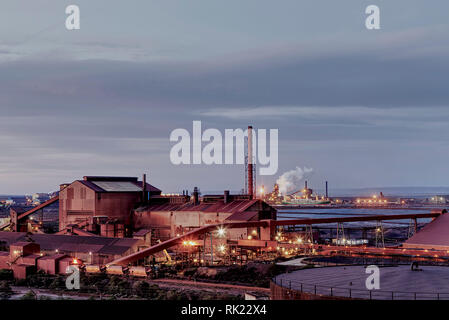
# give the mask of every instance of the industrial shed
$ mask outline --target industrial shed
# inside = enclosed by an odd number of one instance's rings
[[[21,232],[0,232],[0,241],[4,241],[9,246],[14,246],[18,244],[28,244],[31,249],[33,244],[40,246],[40,251],[35,249],[25,254],[35,254],[40,253],[47,255],[63,254],[80,259],[87,263],[103,264],[126,255],[136,252],[141,249],[146,248],[146,245],[143,240],[128,238],[111,238],[95,236],[73,236],[63,235],[41,234],[29,234]]]
[[[81,180],[77,180],[70,184],[61,185],[59,196],[59,230],[63,230],[68,226],[72,224],[87,224],[92,226],[98,222],[93,220],[114,220],[114,223],[102,230],[102,235],[106,236],[119,237],[130,235],[131,231],[131,221],[132,211],[139,205],[148,201],[150,197],[161,194],[161,190],[147,183],[144,177],[143,181],[139,181],[137,177],[114,177],[92,176],[86,176]],[[121,228],[116,228],[118,224]]]
[[[193,201],[173,203],[170,199],[161,199],[153,198],[148,206],[135,210],[133,218],[135,229],[143,228],[153,230],[153,234],[162,240],[165,240],[203,226],[228,222],[257,221],[268,219],[276,219],[276,210],[263,201],[258,199],[249,199],[248,197],[240,195],[230,195],[227,192],[223,195],[212,195],[204,196],[200,201],[193,196]],[[247,228],[229,230],[228,239],[238,240],[239,239],[245,239],[254,231]]]

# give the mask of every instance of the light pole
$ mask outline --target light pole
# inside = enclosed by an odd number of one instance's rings
[[[225,237],[226,233],[226,229],[222,227],[218,227],[218,229],[216,231],[216,235],[218,238],[222,238]],[[213,232],[210,232],[210,236],[211,254],[211,265],[213,265]]]

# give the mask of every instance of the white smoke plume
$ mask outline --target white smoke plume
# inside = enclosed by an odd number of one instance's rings
[[[304,168],[296,167],[296,169],[291,170],[284,173],[278,178],[276,182],[279,186],[279,190],[282,195],[286,195],[287,193],[297,191],[300,187],[300,181],[305,177],[309,175],[314,169],[305,167]]]

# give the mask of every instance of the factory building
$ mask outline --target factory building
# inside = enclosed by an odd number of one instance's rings
[[[42,209],[54,202],[59,202],[59,230],[58,235],[78,235],[86,237],[99,235],[103,237],[123,238],[138,235],[146,242],[152,244],[156,241],[163,241],[208,225],[233,222],[250,222],[276,218],[276,210],[265,202],[250,195],[232,195],[227,191],[220,195],[207,195],[200,197],[197,188],[190,197],[186,192],[182,195],[162,195],[159,189],[147,183],[145,174],[141,182],[135,177],[112,177],[86,176],[81,180],[77,180],[72,183],[62,185],[58,196],[42,204]],[[30,210],[24,209],[19,212],[11,212],[13,230],[19,232],[31,231],[37,233],[40,225],[36,225],[36,231],[28,228],[33,225],[33,215],[39,215],[40,206]],[[260,231],[246,228],[236,228],[229,231],[228,239],[241,240],[261,239]]]
[[[260,199],[252,199],[247,195],[230,195],[229,191],[225,191],[223,195],[208,195],[204,196],[200,199],[197,191],[195,191],[191,199],[185,196],[171,197],[153,197],[149,205],[135,210],[133,219],[135,228],[138,229],[142,228],[151,230],[153,235],[159,239],[164,240],[184,234],[192,230],[208,225],[232,222],[241,222],[258,221],[266,219],[276,219],[276,210]],[[227,237],[230,240],[248,239],[248,237],[257,239],[260,235],[260,230],[255,230],[247,228],[236,228],[229,231]]]
[[[0,232],[0,241],[3,246],[9,247],[12,254],[6,256],[3,252],[3,258],[0,256],[0,269],[6,266],[7,262],[14,264],[20,264],[20,262],[15,263],[19,257],[28,264],[37,265],[37,259],[44,257],[47,259],[56,255],[63,255],[78,259],[87,264],[105,264],[115,259],[137,252],[149,246],[141,239],[127,238],[110,238],[95,236],[76,236],[45,234],[32,234],[21,232]],[[34,259],[35,263],[31,263],[30,259]]]
[[[81,180],[77,180],[70,184],[61,185],[59,196],[59,229],[62,230],[74,224],[88,226],[90,231],[106,236],[118,237],[129,236],[132,232],[132,211],[142,203],[146,203],[151,196],[161,195],[161,190],[147,183],[144,175],[143,181],[138,181],[137,177],[114,177],[86,176]]]

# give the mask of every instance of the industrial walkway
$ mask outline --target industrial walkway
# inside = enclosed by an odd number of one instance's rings
[[[269,227],[269,223],[274,220],[262,220],[264,221],[244,222],[236,222],[210,225],[199,228],[177,237],[172,238],[168,240],[155,245],[151,247],[124,257],[118,259],[111,262],[107,264],[107,266],[114,265],[127,265],[130,263],[137,261],[161,251],[182,243],[184,241],[189,241],[198,239],[198,236],[212,232],[215,232],[219,227],[228,228],[239,228],[262,227]]]
[[[12,227],[16,233],[17,232],[17,228],[20,223],[20,221],[32,214],[54,203],[59,200],[59,196],[56,196],[31,209],[17,216],[17,224],[14,224],[14,221],[11,221],[2,225],[0,225],[0,230],[2,230],[8,227],[12,226]]]

